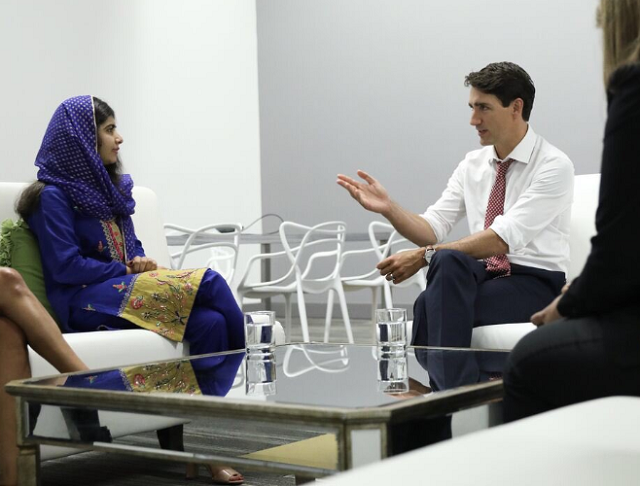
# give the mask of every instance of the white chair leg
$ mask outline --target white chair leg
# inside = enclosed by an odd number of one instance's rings
[[[306,311],[306,307],[304,297],[304,293],[300,285],[297,286],[297,291],[298,305],[300,318],[303,337],[303,342],[310,342],[307,317]]]
[[[332,315],[334,301],[334,297],[333,290],[329,288],[328,294],[326,314],[325,321],[324,340],[325,344],[329,342],[329,338],[330,330]]]
[[[371,287],[372,295],[372,306],[371,317],[372,321],[375,321],[375,315],[378,305],[378,298],[377,300],[378,292],[378,287]]]
[[[284,294],[285,302],[285,324],[286,334],[285,338],[286,342],[291,342],[292,324],[292,313],[291,294]]]
[[[349,317],[345,294],[341,282],[338,282],[335,289],[338,295],[339,300],[343,319],[348,340],[349,343],[354,343],[354,340]]]
[[[244,302],[244,296],[243,294],[239,292],[237,296],[237,298],[238,306],[239,306],[241,310],[243,310]]]

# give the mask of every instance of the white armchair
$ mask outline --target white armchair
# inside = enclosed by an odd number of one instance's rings
[[[513,484],[529,486],[536,485],[565,485],[598,486],[605,484],[627,486],[640,484],[640,467],[637,460],[640,455],[640,436],[637,432],[640,421],[640,398],[619,396],[596,399],[557,409],[508,424],[439,443],[335,475],[322,481],[323,486],[410,484],[423,475],[428,467],[429,482],[441,486],[465,485],[486,486]],[[461,457],[465,464],[461,468]]]
[[[64,338],[83,361],[92,369],[124,366],[153,361],[161,361],[189,356],[188,344],[172,342],[153,332],[142,329],[125,330],[101,331],[64,334]],[[170,267],[170,258],[157,198],[152,190],[142,187],[135,187],[133,193],[136,203],[136,211],[133,217],[137,235],[143,243],[146,254],[150,255],[162,266]],[[152,416],[133,416],[126,414],[118,414],[116,419],[105,417],[113,412],[101,412],[100,416],[108,422],[113,437],[166,428],[186,422],[181,419],[174,419]],[[0,182],[0,221],[9,218],[15,219],[19,217],[13,212],[14,203],[19,195],[28,185],[27,183]],[[49,414],[60,414],[59,410],[44,407],[38,419],[37,431],[45,431],[60,436],[66,431],[51,432],[62,424],[60,419]],[[32,376],[36,377],[56,374],[56,370],[45,360],[29,347],[28,352]],[[41,446],[41,459],[45,460],[80,452],[81,450],[48,446]],[[277,344],[284,344],[284,333],[280,324],[276,323],[275,330]]]
[[[130,365],[147,361],[163,360],[183,357],[189,354],[188,345],[169,341],[155,333],[140,329],[104,331],[65,334],[64,337],[78,355],[92,369],[106,367]],[[169,266],[169,256],[155,193],[148,188],[136,187],[133,194],[136,201],[136,212],[133,217],[137,235],[143,242],[146,253],[153,256],[161,265]],[[136,418],[123,415],[118,419],[115,428],[110,425],[115,421],[109,420],[111,432],[114,437],[135,433],[165,428],[185,422],[182,420],[148,416]],[[0,182],[0,220],[19,217],[13,211],[14,201],[29,184]],[[53,367],[29,347],[29,359],[32,376],[36,377],[49,375],[58,373]],[[43,410],[38,420],[38,431],[52,431],[61,426],[61,420],[49,415],[61,412],[50,408]],[[41,460],[50,459],[80,452],[76,449],[41,446]],[[61,429],[56,435],[66,432]]]
[[[571,215],[569,244],[570,248],[570,263],[567,279],[568,283],[580,274],[591,249],[590,239],[596,233],[595,224],[595,215],[598,204],[600,174],[576,175],[574,186],[574,196]],[[536,326],[529,322],[519,323],[500,324],[478,327],[473,330],[471,344],[471,348],[490,349],[512,349],[523,336],[534,330]],[[410,320],[408,327],[409,336],[411,336],[413,324]]]

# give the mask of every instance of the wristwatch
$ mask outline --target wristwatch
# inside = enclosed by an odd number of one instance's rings
[[[432,258],[436,251],[431,245],[429,245],[425,248],[425,252],[423,257],[425,261],[425,266],[429,265]]]

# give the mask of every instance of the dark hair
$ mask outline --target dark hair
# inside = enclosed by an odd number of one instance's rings
[[[19,214],[25,221],[29,216],[35,212],[39,205],[41,193],[46,184],[40,181],[35,181],[26,188],[20,195],[15,205],[15,212]]]
[[[15,210],[24,220],[35,212],[40,202],[41,193],[46,184],[40,181],[35,181],[24,190],[21,194],[15,205]],[[100,144],[98,136],[98,128],[110,117],[115,117],[115,112],[107,103],[96,97],[93,97],[94,114],[95,118],[97,143],[99,148]],[[122,165],[119,158],[116,163],[104,166],[113,184],[118,188],[122,172]]]
[[[516,64],[509,62],[499,62],[490,64],[477,72],[473,72],[466,76],[464,83],[466,87],[471,86],[485,93],[496,96],[501,102],[504,108],[508,106],[516,99],[519,98],[523,100],[522,118],[528,122],[532,108],[535,96],[535,87],[533,81],[526,71]]]

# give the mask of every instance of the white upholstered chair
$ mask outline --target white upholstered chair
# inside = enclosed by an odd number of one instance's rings
[[[64,338],[83,361],[92,369],[132,365],[140,363],[180,358],[189,354],[188,344],[170,341],[155,333],[142,329],[102,331],[64,334]],[[146,254],[157,260],[159,265],[170,267],[170,259],[157,197],[151,189],[140,187],[134,187],[133,195],[136,201],[136,211],[133,217],[136,233],[143,244]],[[107,416],[112,412],[100,412],[101,419],[108,424],[113,437],[160,429],[183,423],[182,419],[170,419],[153,416],[133,416],[126,414],[119,414],[115,420]],[[18,216],[13,212],[14,204],[19,195],[28,185],[28,183],[0,182],[0,221],[10,218],[16,220]],[[36,377],[57,374],[56,370],[46,361],[29,347],[29,359],[32,376]],[[61,419],[47,418],[50,413],[60,414],[59,409],[43,409],[38,419],[37,431],[59,427],[64,423]],[[78,449],[41,446],[41,460],[50,459],[80,452]],[[284,344],[284,333],[279,323],[276,326],[276,344]],[[61,437],[65,430],[49,432]]]
[[[571,214],[569,243],[570,249],[570,263],[567,279],[568,283],[580,274],[591,249],[590,238],[596,234],[595,223],[595,215],[598,204],[600,174],[589,174],[575,176],[574,193]],[[471,343],[471,348],[490,349],[512,349],[522,337],[536,328],[531,322],[499,324],[474,328]],[[412,331],[410,322],[408,331],[410,336]]]
[[[512,484],[521,486],[560,485],[598,486],[603,485],[629,486],[640,484],[640,401],[638,397],[608,397],[585,402],[554,410],[498,427],[442,442],[348,471],[324,480],[322,486],[413,484],[428,471],[429,483],[444,486],[464,485],[491,486]]]

